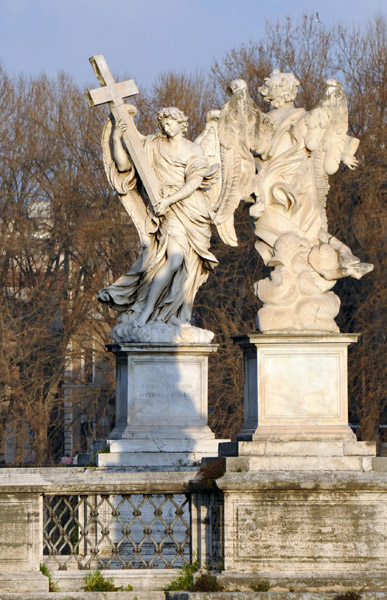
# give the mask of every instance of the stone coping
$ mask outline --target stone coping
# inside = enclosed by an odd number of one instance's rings
[[[295,490],[317,492],[321,490],[342,490],[350,492],[368,490],[387,491],[387,471],[356,472],[344,471],[333,472],[325,471],[251,471],[245,472],[226,473],[223,477],[217,480],[217,486],[224,491],[230,490],[234,491],[238,490],[250,492],[269,490],[278,491]]]
[[[358,341],[361,335],[360,333],[316,333],[282,333],[263,334],[258,333],[237,335],[230,336],[232,337],[234,343],[243,346],[259,344],[267,344],[271,345],[282,344],[301,344],[310,343],[315,344],[316,342],[323,343],[347,343],[349,344]]]
[[[272,592],[207,592],[203,593],[185,592],[171,592],[166,595],[166,600],[334,600],[339,592]],[[361,600],[386,600],[386,592],[382,591],[380,592],[361,592]]]
[[[219,344],[187,343],[174,343],[152,342],[122,342],[120,343],[116,342],[114,343],[106,344],[106,349],[111,352],[115,353],[124,352],[134,353],[138,352],[151,353],[159,352],[178,353],[210,353],[215,352],[219,349]]]
[[[111,494],[132,493],[184,493],[188,491],[195,491],[209,488],[203,484],[195,471],[184,472],[125,472],[124,470],[112,471],[102,468],[64,467],[53,468],[49,467],[44,468],[6,468],[0,469],[0,493],[38,493],[43,492],[76,494],[83,493],[107,493]]]
[[[65,467],[53,468],[0,468],[0,493],[26,493],[36,492],[77,494],[82,493],[180,493],[215,490],[204,484],[197,472],[126,472],[121,470],[116,472],[101,468]],[[216,481],[219,489],[226,491],[230,489],[252,491],[252,487],[257,490],[304,490],[308,489],[312,491],[341,489],[350,491],[357,490],[387,490],[387,470],[374,470],[367,472],[341,471],[337,472],[321,471],[256,471],[227,473]],[[383,466],[387,466],[387,458],[382,458]]]
[[[135,600],[136,596],[138,600],[333,600],[337,596],[337,592],[322,593],[318,592],[214,592],[197,593],[191,592],[171,592],[167,593],[159,591],[143,592],[87,592],[31,593],[0,593],[0,600],[117,600]],[[386,600],[386,592],[361,592],[361,600]]]
[[[152,590],[154,591],[134,591],[130,592],[126,591],[116,592],[67,592],[27,593],[23,592],[23,593],[0,592],[0,600],[165,600],[166,596],[165,592]]]

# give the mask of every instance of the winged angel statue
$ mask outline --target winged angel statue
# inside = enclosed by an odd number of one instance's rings
[[[138,134],[157,180],[159,197],[151,204],[134,167],[125,143],[126,121],[110,117],[104,127],[102,142],[105,170],[110,183],[120,196],[138,231],[142,247],[140,255],[131,268],[114,283],[98,292],[99,299],[120,312],[119,322],[111,334],[116,341],[172,341],[209,342],[214,334],[190,325],[193,303],[197,292],[218,262],[210,250],[211,224],[215,224],[222,240],[232,246],[238,245],[233,222],[234,213],[241,200],[253,202],[250,211],[258,238],[256,248],[268,266],[275,267],[270,277],[256,284],[256,293],[264,304],[258,313],[260,331],[338,331],[334,320],[339,308],[339,300],[330,290],[338,277],[350,275],[358,278],[373,268],[353,256],[349,248],[328,233],[325,206],[328,189],[328,176],[337,170],[341,160],[351,169],[358,164],[354,156],[359,141],[346,135],[348,126],[347,103],[342,86],[334,80],[327,80],[323,98],[310,113],[293,105],[299,83],[293,75],[274,71],[259,90],[274,109],[263,114],[253,102],[243,79],[232,81],[227,91],[230,97],[222,109],[208,112],[204,132],[193,142],[186,139],[187,117],[176,107],[162,108],[158,114],[159,133],[149,136]],[[125,105],[131,117],[136,113],[133,105]]]
[[[219,199],[221,184],[219,161],[220,152],[217,129],[220,111],[209,111],[205,129],[195,143],[187,140],[184,134],[188,126],[187,116],[176,107],[162,108],[158,113],[159,132],[149,136],[138,134],[157,180],[160,196],[153,205],[149,201],[126,148],[123,136],[127,126],[124,121],[110,117],[105,126],[102,137],[104,164],[109,182],[120,196],[137,229],[142,246],[142,251],[130,269],[115,282],[97,293],[100,300],[120,312],[117,325],[111,334],[116,341],[175,341],[210,342],[214,333],[190,325],[193,304],[197,291],[217,264],[217,260],[210,250],[211,224],[217,211],[223,209]],[[232,217],[218,225],[220,235],[227,244],[236,245],[236,241]],[[125,105],[131,117],[136,113],[133,105]]]
[[[334,79],[327,79],[322,98],[310,112],[294,106],[299,82],[293,74],[273,71],[258,91],[271,106],[269,113],[261,113],[250,97],[244,80],[233,81],[230,87],[231,99],[222,110],[219,126],[222,154],[222,171],[227,174],[228,189],[232,191],[219,210],[230,215],[235,205],[233,190],[241,179],[245,181],[255,201],[250,208],[257,240],[255,246],[267,266],[274,268],[269,277],[255,284],[255,292],[264,305],[258,312],[258,325],[261,332],[338,332],[334,319],[339,310],[341,300],[331,291],[338,278],[350,276],[358,279],[373,269],[373,265],[361,262],[344,243],[329,234],[325,207],[329,188],[328,177],[337,171],[341,161],[352,170],[359,164],[355,156],[359,141],[347,135],[348,125],[347,101],[342,85]],[[248,174],[241,171],[231,177],[232,164],[237,164],[238,155],[248,167]],[[255,165],[251,165],[252,156]]]

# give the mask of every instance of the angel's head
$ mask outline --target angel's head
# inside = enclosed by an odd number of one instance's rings
[[[286,103],[293,102],[297,95],[300,83],[292,73],[282,73],[275,69],[270,75],[270,76],[264,79],[264,85],[258,88],[259,92],[264,98],[268,102],[275,108],[279,108]]]
[[[188,128],[188,119],[184,113],[179,109],[175,107],[167,107],[159,110],[157,116],[157,122],[159,127],[162,132],[169,136],[174,133],[175,129],[177,130],[177,125],[179,126],[179,130],[184,134]]]

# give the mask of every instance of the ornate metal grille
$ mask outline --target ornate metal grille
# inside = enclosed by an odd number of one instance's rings
[[[63,570],[72,569],[120,569],[143,568],[168,568],[179,567],[191,561],[191,539],[189,494],[134,494],[112,495],[88,494],[86,495],[44,495],[44,550],[45,560],[51,567]]]

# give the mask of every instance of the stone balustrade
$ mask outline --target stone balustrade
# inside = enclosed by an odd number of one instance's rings
[[[55,574],[60,573],[67,582],[66,589],[79,588],[73,581],[80,581],[88,569],[108,570],[113,574],[118,571],[121,581],[124,571],[141,569],[143,579],[145,570],[158,570],[162,579],[174,569],[190,562],[197,557],[201,565],[216,565],[223,560],[222,527],[223,498],[221,493],[204,486],[193,472],[136,473],[122,472],[108,472],[99,468],[57,468],[1,469],[0,476],[0,561],[1,565],[0,588],[6,591],[47,591],[47,578],[40,574],[40,565],[44,564]]]

